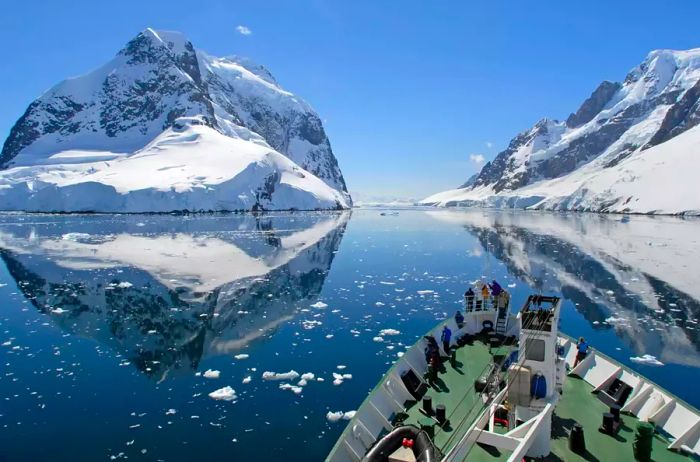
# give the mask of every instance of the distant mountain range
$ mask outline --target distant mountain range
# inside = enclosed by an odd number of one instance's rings
[[[658,50],[650,53],[642,64],[633,69],[621,83],[604,81],[579,108],[564,121],[542,119],[531,128],[512,139],[508,147],[459,188],[433,195],[420,202],[425,205],[450,206],[484,206],[508,208],[673,214],[700,214],[700,183],[697,178],[700,161],[700,76],[700,48],[686,51]]]
[[[353,205],[344,180],[319,116],[301,99],[281,88],[267,69],[247,59],[234,56],[218,58],[196,49],[181,33],[148,29],[138,34],[107,64],[85,75],[63,81],[32,102],[13,127],[0,155],[0,209],[38,211],[165,212],[176,210],[340,209]]]

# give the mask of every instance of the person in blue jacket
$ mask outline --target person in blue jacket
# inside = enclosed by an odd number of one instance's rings
[[[575,361],[573,367],[575,367],[582,361],[586,358],[588,352],[589,346],[585,340],[584,337],[580,337],[577,346],[577,353]]]
[[[441,338],[443,345],[443,349],[448,356],[449,356],[450,352],[450,342],[452,333],[448,326],[446,324],[443,328]]]
[[[464,325],[464,317],[461,312],[462,311],[457,310],[455,313],[454,317],[456,325],[457,325],[458,329],[461,329]]]

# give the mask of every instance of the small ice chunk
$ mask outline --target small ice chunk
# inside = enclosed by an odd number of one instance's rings
[[[51,312],[55,314],[62,314],[67,312],[70,310],[66,310],[62,308],[58,307],[59,308],[52,309]]]
[[[304,389],[300,386],[295,386],[288,383],[282,383],[279,385],[279,389],[286,390],[290,390],[294,393],[296,394],[300,394],[303,390]]]
[[[326,419],[330,422],[337,422],[341,420],[351,420],[357,412],[355,411],[349,411],[345,412],[341,411],[337,411],[333,412],[329,411],[326,415]]]
[[[242,360],[250,358],[248,354],[238,354],[234,356],[234,359],[238,360]]]
[[[319,301],[317,301],[317,302],[311,305],[309,305],[313,308],[319,309],[323,309],[327,307],[328,306],[326,303]]]
[[[302,374],[301,377],[302,380],[310,381],[315,379],[315,374],[310,372],[309,372]]]
[[[388,336],[399,335],[400,333],[400,331],[395,329],[389,328],[387,329],[382,329],[379,334],[381,336]]]
[[[177,413],[176,409],[171,408],[166,411],[165,415],[175,415]]]
[[[122,288],[129,288],[133,286],[133,284],[129,282],[125,281],[118,283],[117,286],[117,287]]]
[[[380,336],[377,336],[373,338],[373,341],[376,342],[383,342],[384,340],[384,338]]]
[[[422,295],[428,295],[433,294],[436,292],[433,290],[419,290],[418,289],[417,294]]]
[[[88,239],[91,237],[90,234],[85,233],[71,232],[72,233],[67,233],[62,235],[62,240],[65,240],[78,241],[82,239]]]
[[[232,401],[237,399],[235,392],[229,385],[225,387],[221,388],[210,393],[209,392],[209,396],[213,399],[217,400]]]
[[[204,377],[210,379],[218,379],[220,376],[220,372],[221,371],[217,370],[207,369],[203,374]]]
[[[649,354],[645,354],[640,357],[630,357],[630,360],[633,362],[646,365],[655,366],[661,366],[665,365],[654,356]]]
[[[294,380],[299,377],[299,373],[293,370],[288,371],[290,372],[280,373],[268,371],[263,372],[262,376],[263,380]]]

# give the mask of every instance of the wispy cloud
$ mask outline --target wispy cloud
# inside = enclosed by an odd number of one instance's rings
[[[481,154],[470,154],[469,159],[472,162],[478,165],[481,165],[485,163],[485,156]]]
[[[493,142],[489,141],[487,141],[486,140],[485,145],[488,149],[491,149],[493,146],[494,145]]]
[[[242,35],[247,36],[252,34],[252,30],[246,26],[242,25],[238,25],[236,28],[236,31]]]

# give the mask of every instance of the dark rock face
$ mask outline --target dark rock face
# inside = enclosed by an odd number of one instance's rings
[[[645,149],[662,143],[684,132],[700,123],[700,80],[695,85],[686,92],[668,111],[659,129],[645,146]]]
[[[622,86],[619,82],[615,82],[603,81],[585,102],[581,106],[576,113],[572,113],[566,120],[566,125],[571,128],[580,126],[592,120],[605,106]]]
[[[507,189],[515,189],[524,185],[529,181],[530,175],[528,171],[517,173],[513,175],[507,175],[514,170],[515,165],[513,154],[526,145],[534,142],[536,138],[541,138],[546,139],[549,133],[549,125],[550,121],[547,119],[541,119],[531,130],[521,133],[511,141],[507,149],[498,154],[494,160],[485,164],[481,171],[473,181],[471,185],[475,187],[494,184],[494,190],[497,192]]]
[[[40,137],[41,133],[38,121],[34,120],[33,116],[39,105],[38,99],[30,105],[20,119],[14,124],[0,154],[0,168],[2,168],[23,149],[30,145]]]
[[[346,184],[325,132],[321,119],[314,113],[303,108],[289,107],[284,111],[271,107],[261,98],[241,93],[229,82],[212,72],[209,72],[203,77],[214,102],[231,114],[236,123],[260,135],[276,150],[286,155],[299,165],[335,188],[347,192]],[[235,63],[247,68],[251,66],[253,73],[261,73],[261,78],[268,79],[267,69],[257,67],[246,61],[240,62]],[[295,140],[307,142],[311,145],[301,157],[292,147]]]

